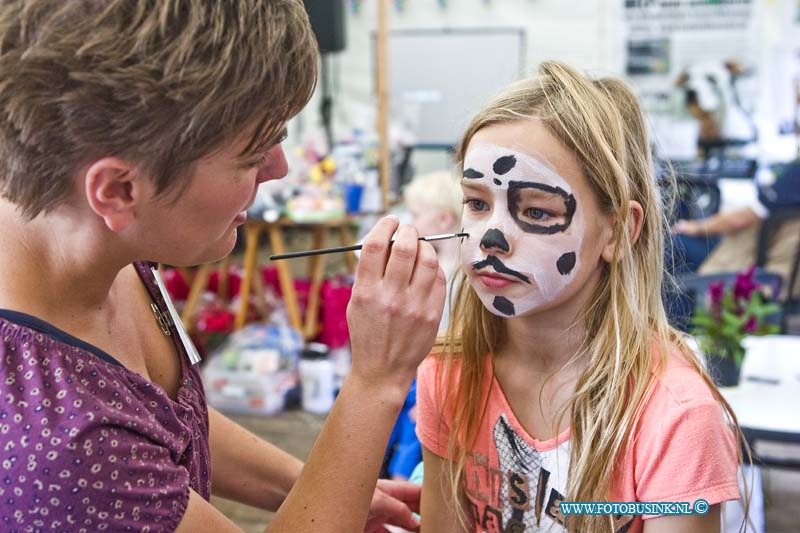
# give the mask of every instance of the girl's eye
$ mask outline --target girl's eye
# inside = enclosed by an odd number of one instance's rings
[[[482,200],[478,199],[471,199],[469,198],[464,200],[464,202],[470,210],[475,211],[484,211],[488,210],[488,204]]]
[[[545,220],[550,219],[551,215],[545,211],[539,208],[529,208],[522,213],[527,217],[531,219],[538,220]]]

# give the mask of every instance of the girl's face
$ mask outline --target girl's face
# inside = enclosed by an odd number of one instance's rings
[[[462,267],[483,303],[492,313],[505,317],[520,316],[555,307],[576,293],[600,266],[600,257],[608,227],[607,217],[601,213],[576,157],[537,120],[531,119],[482,128],[473,136],[465,154],[462,184],[465,200],[462,223],[470,237],[462,243]]]
[[[216,261],[230,253],[236,241],[236,228],[245,222],[247,209],[252,205],[259,185],[267,180],[282,178],[288,171],[287,162],[279,142],[257,157],[244,161],[238,156],[247,141],[232,143],[197,162],[189,185],[172,204],[171,200],[149,202],[140,213],[145,226],[142,231],[146,243],[144,248],[151,254],[146,259],[182,266]]]

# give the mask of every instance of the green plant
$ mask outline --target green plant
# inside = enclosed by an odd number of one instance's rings
[[[693,333],[699,342],[704,353],[732,358],[737,366],[741,365],[744,355],[742,340],[746,335],[763,335],[780,333],[779,325],[768,323],[768,317],[780,311],[779,305],[765,301],[764,286],[755,281],[755,266],[746,271],[738,274],[732,286],[727,288],[724,281],[710,283],[708,289],[708,305],[698,304],[692,317]]]

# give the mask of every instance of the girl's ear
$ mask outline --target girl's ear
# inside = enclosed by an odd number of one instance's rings
[[[644,215],[642,206],[637,201],[630,201],[629,203],[627,220],[628,230],[631,240],[631,246],[637,241],[641,233]],[[608,234],[608,238],[600,256],[609,263],[621,257],[615,257],[615,251],[617,247],[617,241],[618,235],[613,235],[614,215],[609,219]],[[619,248],[619,254],[624,253],[624,248]]]

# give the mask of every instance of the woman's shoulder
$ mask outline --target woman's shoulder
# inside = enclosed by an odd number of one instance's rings
[[[20,313],[16,315],[3,311],[0,315],[0,403],[4,413],[45,425],[70,428],[74,434],[83,433],[97,427],[118,427],[158,439],[161,418],[168,419],[172,411],[171,402],[162,390],[97,348],[54,328],[49,328],[47,323]],[[144,424],[140,419],[147,415],[156,422]]]

